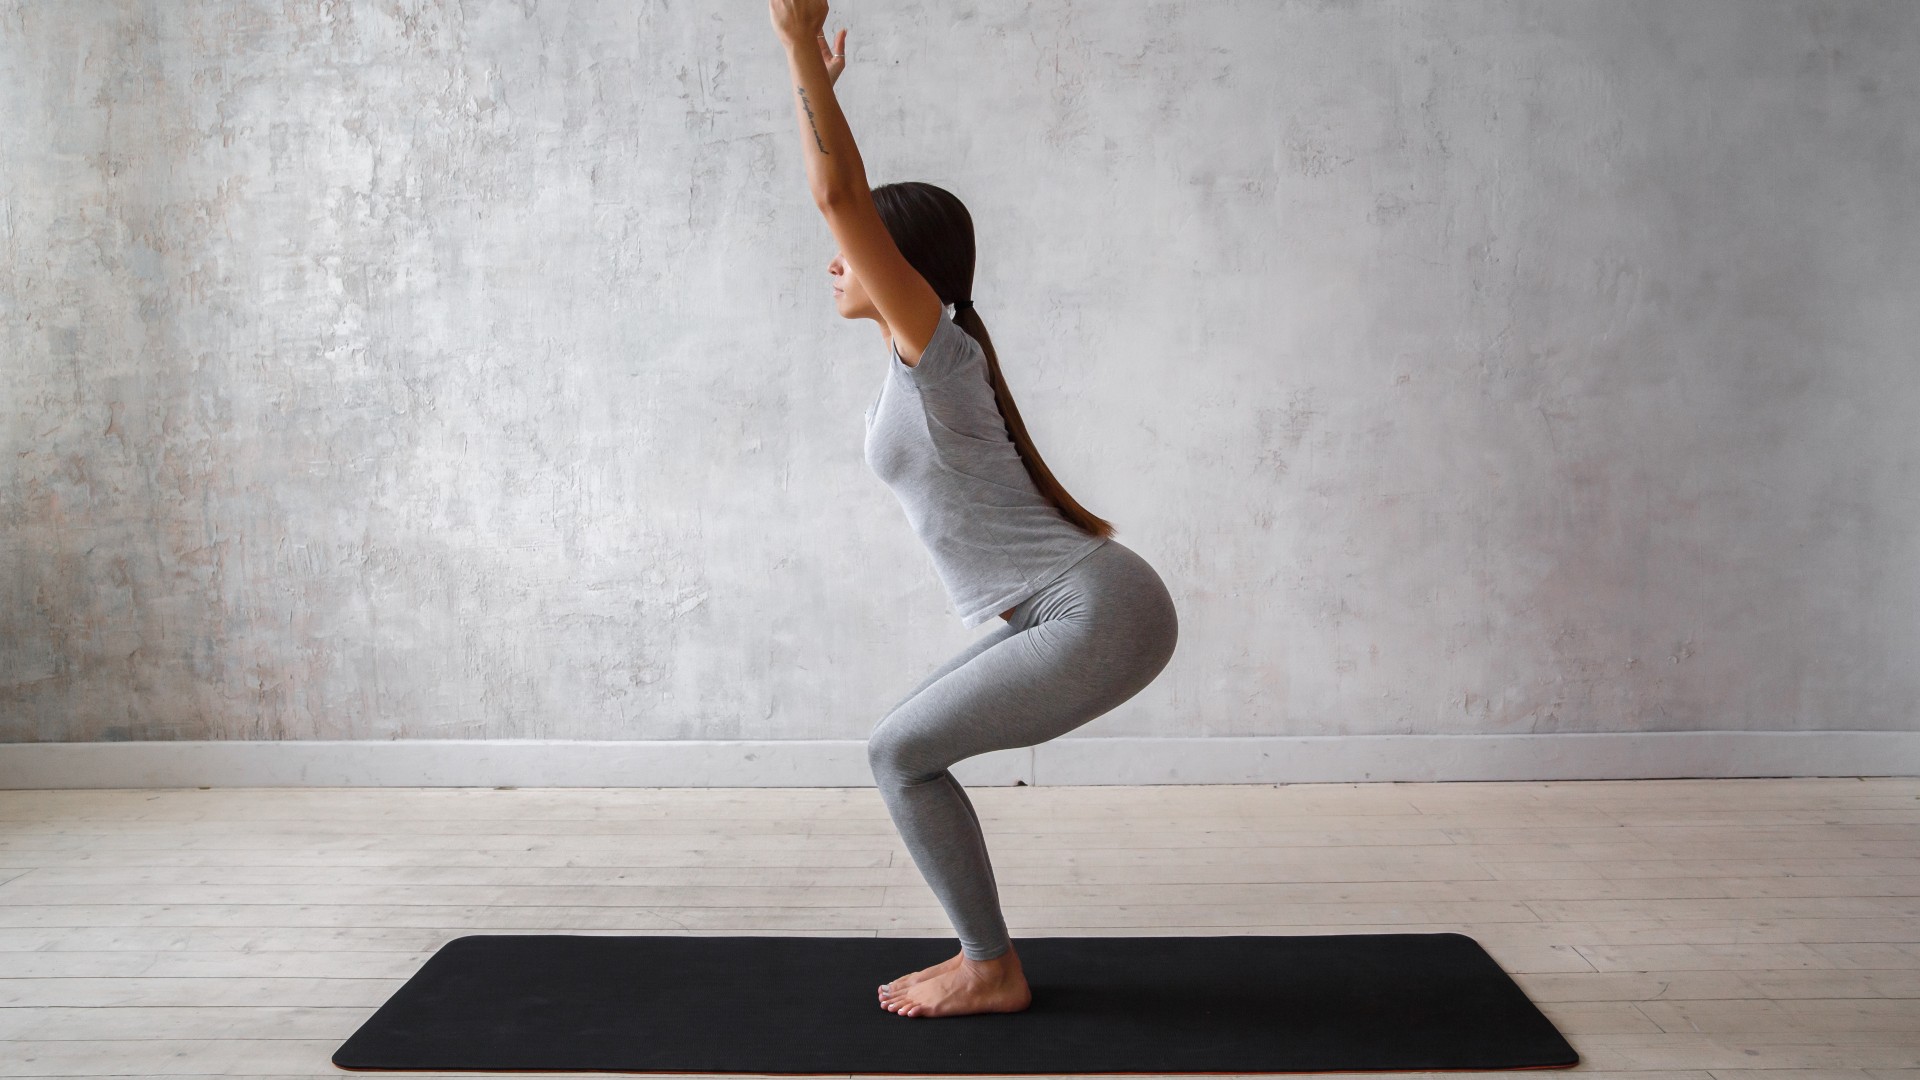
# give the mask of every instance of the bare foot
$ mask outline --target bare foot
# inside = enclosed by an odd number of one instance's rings
[[[964,950],[946,961],[898,978],[878,988],[878,997],[883,1004],[892,996],[897,995],[909,986],[947,972],[959,967],[964,958]]]
[[[993,1012],[1019,1012],[1031,1005],[1031,992],[1016,954],[1010,949],[1004,956],[982,962],[963,959],[958,967],[917,982],[885,998],[882,1006],[899,1015],[913,1017],[941,1017]]]

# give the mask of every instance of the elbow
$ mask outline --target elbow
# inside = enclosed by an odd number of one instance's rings
[[[829,181],[816,186],[814,190],[816,205],[822,210],[842,206],[861,198],[871,200],[872,196],[863,178],[855,180]]]

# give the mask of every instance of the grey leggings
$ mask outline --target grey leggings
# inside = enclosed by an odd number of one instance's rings
[[[1034,745],[1060,736],[1119,706],[1153,681],[1172,657],[1178,636],[1178,619],[1170,594],[1152,566],[1131,550],[1111,538],[1013,610],[1010,621],[975,641],[924,680],[878,723],[868,741],[868,757],[881,795],[909,851],[954,926],[966,958],[985,961],[1006,953],[1010,942],[984,837],[972,804],[948,767],[984,752]]]

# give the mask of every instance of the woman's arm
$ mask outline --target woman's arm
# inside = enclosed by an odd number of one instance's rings
[[[823,30],[826,0],[769,0],[771,18],[786,48],[809,185],[817,205],[825,206],[829,201],[866,189],[865,168],[831,86],[838,74],[828,69],[834,61]],[[843,51],[846,31],[839,33]]]

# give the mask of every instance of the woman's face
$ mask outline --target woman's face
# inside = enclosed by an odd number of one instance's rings
[[[837,252],[829,267],[829,274],[833,275],[834,301],[837,310],[843,318],[877,318],[877,312],[873,310],[863,287],[853,272],[843,253]]]

